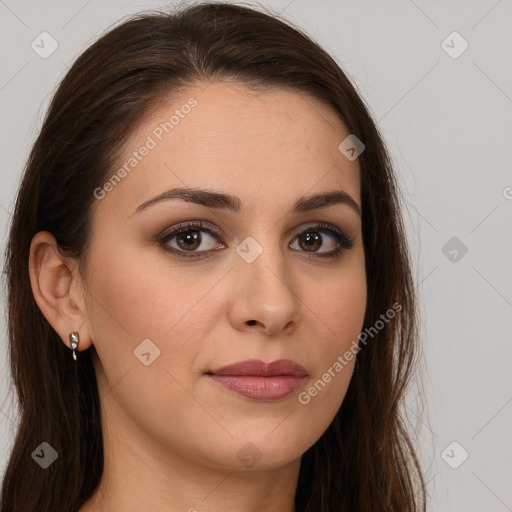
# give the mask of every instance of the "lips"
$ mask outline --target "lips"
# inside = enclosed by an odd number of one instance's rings
[[[268,363],[253,359],[235,363],[206,373],[210,379],[235,393],[254,400],[263,401],[274,401],[288,396],[299,390],[305,382],[307,375],[306,370],[300,365],[290,360],[283,359]]]
[[[221,368],[217,370],[212,370],[210,373],[214,375],[234,375],[245,376],[249,375],[256,376],[273,376],[286,375],[298,377],[302,377],[306,376],[306,372],[304,368],[291,360],[283,359],[268,363],[264,363],[263,361],[253,359],[232,364]]]

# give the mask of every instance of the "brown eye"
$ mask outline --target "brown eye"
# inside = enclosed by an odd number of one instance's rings
[[[200,246],[201,242],[201,236],[199,231],[186,231],[176,236],[177,245],[182,249],[187,250],[195,250]]]
[[[182,224],[158,237],[158,242],[162,245],[164,249],[178,256],[189,257],[199,257],[210,251],[225,247],[219,240],[220,236],[213,229],[205,227],[200,223]]]
[[[299,243],[306,251],[311,251],[316,252],[322,245],[322,238],[320,234],[316,232],[312,232],[308,231],[308,232],[303,233],[298,237]]]
[[[353,248],[354,240],[338,228],[327,224],[323,223],[318,225],[308,227],[296,236],[296,240],[290,244],[290,247],[301,252],[305,252],[320,257],[334,257],[340,255],[343,250]]]

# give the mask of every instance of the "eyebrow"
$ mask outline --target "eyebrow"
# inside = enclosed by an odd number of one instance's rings
[[[197,204],[210,208],[225,209],[238,213],[244,212],[243,204],[240,198],[233,195],[201,189],[185,188],[173,188],[162,193],[143,203],[136,208],[134,214],[147,209],[149,207],[163,201],[172,200],[180,200]],[[336,190],[328,192],[316,194],[299,198],[294,204],[290,213],[302,213],[324,208],[339,204],[349,206],[361,217],[361,211],[359,206],[355,200],[348,194],[341,190]]]

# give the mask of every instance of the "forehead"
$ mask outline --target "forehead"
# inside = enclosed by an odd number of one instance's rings
[[[255,207],[263,201],[267,204],[287,203],[302,195],[328,190],[332,188],[343,189],[359,203],[359,166],[357,162],[348,160],[338,149],[339,144],[349,135],[349,131],[331,108],[307,94],[286,89],[249,89],[245,84],[223,83],[198,84],[170,99],[163,100],[146,120],[133,132],[117,162],[114,171],[123,169],[122,177],[108,194],[102,207],[115,208],[125,214],[127,210],[172,187],[199,187],[226,192],[240,197],[251,206]]]

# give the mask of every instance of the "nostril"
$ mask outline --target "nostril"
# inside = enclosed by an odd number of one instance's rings
[[[252,325],[256,324],[256,321],[254,320],[249,320],[251,321],[247,321],[248,325]]]

